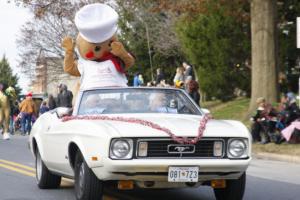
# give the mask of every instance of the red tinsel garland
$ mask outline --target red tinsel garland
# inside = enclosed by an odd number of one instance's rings
[[[178,137],[167,128],[159,126],[158,124],[148,121],[135,118],[114,117],[104,116],[99,116],[101,115],[98,116],[67,116],[62,119],[63,123],[64,122],[72,120],[102,120],[117,121],[130,123],[134,123],[153,128],[154,129],[165,132],[166,133],[176,142],[180,144],[195,144],[202,138],[206,125],[208,121],[211,117],[205,114],[199,124],[197,137],[190,139],[186,137]]]

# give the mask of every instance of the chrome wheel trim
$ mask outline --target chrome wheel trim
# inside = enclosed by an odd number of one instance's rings
[[[38,181],[42,180],[41,179],[42,173],[42,162],[41,157],[39,152],[37,152],[37,155],[36,160],[37,158],[36,163],[36,176]]]
[[[84,163],[83,161],[80,165],[79,169],[78,180],[78,194],[81,198],[82,197],[84,193],[85,179],[85,170]]]

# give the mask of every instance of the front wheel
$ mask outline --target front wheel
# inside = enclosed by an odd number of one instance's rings
[[[61,180],[61,176],[58,176],[51,173],[45,165],[42,160],[38,148],[36,151],[36,161],[35,159],[36,175],[37,185],[38,185],[40,189],[50,189],[57,188],[60,186]]]
[[[226,188],[220,189],[214,189],[214,192],[217,200],[242,200],[244,195],[246,180],[246,173],[244,172],[240,178],[236,180],[228,180],[226,183]]]
[[[91,200],[102,199],[103,193],[103,182],[98,179],[93,172],[87,165],[80,151],[78,151],[76,155],[75,164],[75,191],[76,199],[79,200]]]

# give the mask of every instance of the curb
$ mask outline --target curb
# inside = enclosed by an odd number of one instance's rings
[[[252,156],[257,159],[263,159],[270,160],[283,161],[287,162],[300,164],[300,156],[294,156],[283,154],[266,153],[253,153]]]

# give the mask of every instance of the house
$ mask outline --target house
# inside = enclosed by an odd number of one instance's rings
[[[62,83],[66,84],[69,90],[73,92],[73,94],[75,94],[77,87],[78,82],[79,84],[79,78],[77,77],[71,76],[65,72],[64,73],[63,66],[63,60],[62,58],[54,57],[44,57],[44,56],[40,54],[39,58],[37,59],[35,71],[35,77],[31,82],[30,87],[33,94],[44,94],[45,96],[48,94],[52,94],[55,98],[58,94],[58,90],[57,86],[61,83]]]

